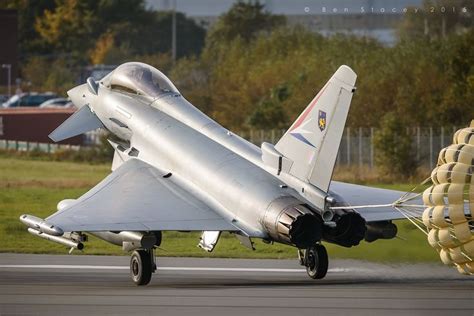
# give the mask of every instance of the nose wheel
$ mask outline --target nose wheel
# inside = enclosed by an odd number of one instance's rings
[[[328,255],[325,247],[321,244],[317,244],[308,248],[307,248],[302,259],[302,263],[306,268],[308,276],[313,279],[321,279],[325,277],[327,273],[328,269]]]
[[[136,285],[145,285],[149,283],[151,279],[152,273],[156,271],[155,257],[153,249],[142,249],[133,251],[130,261],[130,272],[132,280]]]

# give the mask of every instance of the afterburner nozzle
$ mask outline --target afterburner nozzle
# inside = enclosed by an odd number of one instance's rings
[[[279,242],[296,246],[299,248],[306,248],[312,246],[322,238],[323,220],[320,215],[313,212],[303,205],[297,200],[293,198],[285,198],[278,199],[271,204],[264,217],[263,223],[266,230],[272,239]]]
[[[304,213],[299,215],[291,222],[290,227],[288,233],[290,241],[295,245],[300,248],[307,248],[314,245],[317,241],[321,240],[322,236],[322,222],[320,218],[311,213]]]

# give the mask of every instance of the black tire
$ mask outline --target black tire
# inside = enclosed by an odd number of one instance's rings
[[[326,249],[323,245],[317,245],[307,248],[305,254],[305,260],[306,268],[308,276],[314,279],[321,279],[325,277],[327,273],[328,269],[328,255]]]
[[[150,253],[149,251],[141,250],[135,250],[132,254],[130,261],[130,272],[132,280],[135,284],[139,286],[148,284],[150,282],[152,274],[152,263]]]

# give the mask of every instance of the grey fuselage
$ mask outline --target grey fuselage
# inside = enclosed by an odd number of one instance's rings
[[[278,230],[279,218],[284,209],[297,205],[308,205],[308,201],[284,181],[269,170],[262,161],[260,148],[230,132],[198,110],[180,95],[175,93],[169,93],[155,99],[114,91],[101,83],[97,95],[90,93],[85,85],[77,87],[69,93],[75,103],[81,105],[87,104],[102,122],[107,130],[129,143],[129,151],[134,150],[133,158],[142,160],[155,167],[169,172],[182,186],[212,207],[241,231],[250,236],[279,241],[292,244],[289,240],[279,240],[277,231],[272,232],[271,226]],[[300,206],[299,213],[306,213],[307,209],[302,211]]]

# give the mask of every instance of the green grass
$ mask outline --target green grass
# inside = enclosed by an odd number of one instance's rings
[[[79,197],[107,175],[110,171],[110,165],[91,165],[80,163],[39,161],[22,159],[0,158],[0,252],[65,254],[68,250],[63,246],[32,236],[26,231],[26,227],[19,222],[18,217],[24,213],[32,214],[43,218],[55,212],[57,203],[62,199]],[[331,258],[350,258],[374,261],[399,262],[439,261],[437,253],[429,246],[424,235],[408,222],[398,221],[399,236],[404,239],[380,240],[373,243],[362,242],[358,247],[346,248],[330,244],[327,245]],[[196,246],[199,240],[199,233],[192,233],[165,232],[163,238],[163,242],[157,253],[160,256],[229,257],[252,258],[296,258],[296,248],[279,244],[268,245],[259,240],[255,240],[256,251],[252,251],[242,246],[234,236],[227,233],[223,234],[214,252],[209,254]],[[92,237],[86,244],[84,254],[123,254],[121,248]],[[413,185],[405,184],[393,184],[382,187],[404,191],[411,189]]]
[[[82,163],[62,162],[5,158],[0,157],[0,188],[18,187],[23,188],[47,187],[50,188],[88,188],[96,184],[106,175],[110,172],[110,165],[90,165]]]

